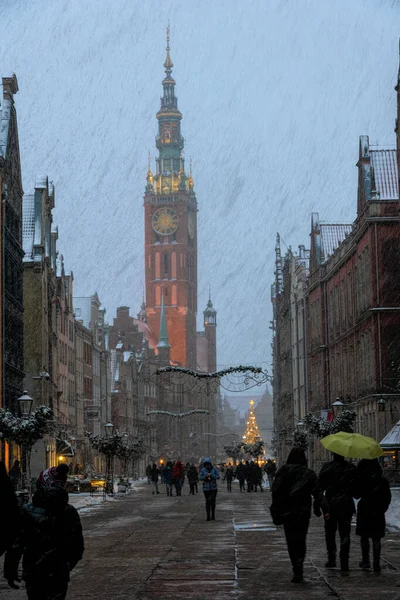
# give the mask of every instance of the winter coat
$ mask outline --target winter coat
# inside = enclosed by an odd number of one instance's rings
[[[370,474],[359,474],[354,491],[355,498],[360,498],[357,508],[357,517],[356,534],[360,536],[374,538],[381,538],[385,536],[386,523],[385,520],[385,514],[391,502],[391,493],[389,483],[382,475]]]
[[[159,469],[155,468],[152,468],[150,471],[149,475],[151,479],[152,482],[158,482],[160,472]]]
[[[234,476],[233,469],[229,467],[226,470],[224,479],[231,482],[233,480]]]
[[[81,522],[78,514],[75,508],[68,504],[68,494],[64,489],[56,488],[47,488],[36,492],[31,503],[24,506],[22,510],[22,519],[21,530],[13,547],[6,555],[4,566],[4,574],[6,579],[11,580],[17,579],[18,564],[23,555],[23,579],[32,584],[42,581],[44,586],[52,580],[57,583],[69,581],[69,573],[82,557],[84,549]]]
[[[187,477],[190,485],[192,483],[197,483],[199,479],[199,477],[197,469],[195,466],[191,466],[188,470],[187,473]]]
[[[220,479],[220,475],[217,469],[210,463],[209,466],[203,466],[200,472],[199,477],[200,480],[203,481],[203,491],[209,491],[217,489],[217,479]]]
[[[318,481],[321,489],[324,493],[329,506],[329,513],[338,516],[342,516],[348,519],[355,511],[353,496],[354,486],[356,478],[356,466],[346,461],[339,461],[333,460],[324,464],[320,472]]]
[[[276,472],[276,465],[275,463],[271,461],[272,462],[268,462],[265,467],[265,472],[266,470],[267,475],[274,475]]]
[[[166,466],[163,473],[164,479],[165,484],[170,486],[171,484],[172,486],[173,478],[173,467],[171,466]]]
[[[184,467],[181,461],[177,461],[173,468],[172,477],[174,483],[176,483],[184,478],[184,476],[185,472]]]
[[[4,474],[4,479],[1,480],[0,495],[0,557],[12,545],[19,532],[21,517],[19,506],[10,478]]]
[[[239,464],[236,469],[235,477],[238,479],[244,479],[245,477],[245,467],[243,464]]]
[[[277,471],[272,487],[272,503],[271,512],[277,514],[283,523],[288,521],[293,522],[304,519],[309,520],[311,515],[311,496],[314,496],[314,511],[319,512],[322,506],[324,513],[327,512],[327,504],[320,489],[317,476],[315,472],[305,466],[298,464],[286,464]]]

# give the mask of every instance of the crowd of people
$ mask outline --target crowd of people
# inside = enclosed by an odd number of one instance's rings
[[[318,476],[314,471],[308,468],[305,452],[299,448],[292,448],[286,463],[277,472],[272,485],[272,496],[271,515],[276,525],[283,525],[289,554],[293,570],[292,582],[299,583],[303,581],[303,565],[306,553],[306,540],[312,509],[317,517],[324,516],[325,536],[327,552],[326,568],[336,568],[337,553],[336,534],[338,530],[340,541],[339,557],[341,573],[349,574],[350,539],[351,523],[355,508],[354,499],[358,500],[357,512],[356,535],[360,536],[361,554],[360,569],[371,569],[370,552],[370,539],[372,543],[372,565],[374,572],[380,573],[381,540],[385,534],[385,514],[391,502],[391,493],[389,483],[384,476],[378,459],[363,459],[356,466],[337,454],[333,454],[333,459],[324,464]]]

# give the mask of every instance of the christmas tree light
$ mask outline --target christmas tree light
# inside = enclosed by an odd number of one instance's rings
[[[243,442],[246,444],[253,444],[261,439],[259,430],[254,412],[254,404],[255,404],[254,400],[250,400],[250,411],[246,426],[246,430],[243,436]]]

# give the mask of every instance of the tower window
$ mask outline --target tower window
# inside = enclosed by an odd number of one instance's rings
[[[169,274],[169,257],[167,253],[164,253],[163,258],[163,276],[164,278],[168,278]]]
[[[160,277],[161,266],[160,263],[160,253],[158,252],[156,252],[155,257],[155,275],[156,279],[159,279]]]
[[[171,276],[173,279],[177,277],[176,252],[172,252],[171,257]]]

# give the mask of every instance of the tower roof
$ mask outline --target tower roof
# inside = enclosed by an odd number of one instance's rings
[[[161,306],[160,319],[160,329],[159,340],[156,348],[170,348],[170,345],[168,339],[167,324],[164,299],[164,294],[162,294]]]

